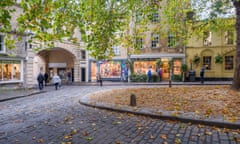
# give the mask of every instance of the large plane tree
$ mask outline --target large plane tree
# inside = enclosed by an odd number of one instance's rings
[[[113,46],[120,43],[116,35],[130,27],[129,23],[136,9],[148,9],[150,10],[155,7],[160,8],[162,0],[21,0],[17,5],[23,9],[23,12],[18,19],[19,25],[17,31],[20,35],[29,31],[34,33],[33,39],[41,43],[39,44],[45,43],[45,46],[52,47],[55,40],[61,40],[67,37],[69,41],[78,42],[77,38],[72,35],[77,28],[82,35],[81,40],[87,44],[87,49],[92,56],[97,59],[111,58],[113,56],[112,49]],[[191,0],[191,2],[196,3],[200,8],[195,10],[197,14],[199,9],[200,10],[207,6],[212,12],[205,14],[208,20],[215,19],[219,16],[227,15],[229,9],[234,8],[236,13],[234,15],[236,19],[236,30],[237,34],[235,70],[233,78],[233,82],[231,88],[238,90],[240,89],[240,0]],[[11,19],[12,6],[15,4],[15,0],[0,0],[0,32],[6,34],[10,33],[11,29],[10,21]],[[201,5],[206,3],[210,5]]]

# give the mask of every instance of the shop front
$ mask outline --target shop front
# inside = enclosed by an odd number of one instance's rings
[[[125,60],[102,60],[100,61],[90,60],[89,65],[90,63],[90,80],[92,81],[96,81],[97,76],[98,72],[101,76],[103,80],[116,81],[121,81],[119,80],[123,79],[124,73],[126,70],[127,69],[126,62]]]
[[[6,58],[4,59],[0,59],[0,83],[10,83],[23,82],[23,59],[16,59]]]
[[[170,73],[170,69],[169,62],[172,61],[173,63],[172,75],[181,75],[181,70],[180,70],[182,63],[183,59],[183,55],[175,54],[161,54],[155,55],[151,54],[153,55],[132,55],[131,58],[133,62],[133,65],[134,73],[141,74],[147,74],[147,72],[150,68],[153,74],[157,74],[158,70],[157,64],[157,60],[161,59],[162,65],[161,63],[162,73],[162,79],[165,80],[169,80]]]

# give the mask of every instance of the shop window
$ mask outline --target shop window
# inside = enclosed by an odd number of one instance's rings
[[[233,70],[234,65],[233,62],[233,56],[225,56],[225,70]]]
[[[181,67],[180,69],[181,65],[181,59],[175,59],[173,62],[173,67],[174,65],[173,70],[173,74],[178,75],[182,74],[181,73]]]
[[[229,45],[235,44],[234,43],[234,35],[233,31],[226,31],[225,34],[225,43]]]
[[[0,35],[0,53],[4,53],[5,51],[4,40],[4,36],[2,35]]]
[[[85,50],[81,50],[81,59],[85,60],[86,58],[86,51]]]
[[[100,65],[100,73],[102,77],[103,78],[120,78],[121,76],[121,62],[119,61],[103,61]]]
[[[113,51],[116,56],[119,55],[120,55],[120,50],[119,46],[113,46]]]
[[[19,80],[21,79],[21,68],[20,61],[8,60],[3,60],[1,61],[0,59],[0,80],[3,81]]]
[[[141,37],[137,37],[136,40],[136,44],[137,48],[142,49],[143,47],[143,38]]]
[[[206,68],[207,70],[211,70],[211,56],[203,56],[203,64]]]
[[[154,48],[158,48],[159,46],[159,35],[157,34],[152,34],[152,38],[151,47]]]
[[[142,74],[146,74],[150,67],[152,70],[153,71],[157,70],[156,69],[156,61],[134,61],[134,67],[133,65],[134,69],[134,73]]]
[[[168,36],[168,47],[171,48],[175,48],[176,46],[176,35],[171,33],[169,33]]]
[[[212,33],[208,31],[209,32],[204,32],[203,35],[203,44],[204,46],[208,46],[212,45]]]

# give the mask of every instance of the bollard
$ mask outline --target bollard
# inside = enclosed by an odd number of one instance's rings
[[[133,94],[131,94],[130,97],[130,106],[136,106],[136,96]]]
[[[169,80],[169,88],[173,87],[172,86],[172,83],[171,82],[173,81]]]

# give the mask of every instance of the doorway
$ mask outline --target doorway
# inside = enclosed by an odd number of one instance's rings
[[[87,80],[85,79],[86,77],[86,69],[85,68],[81,68],[81,81],[84,82]]]

